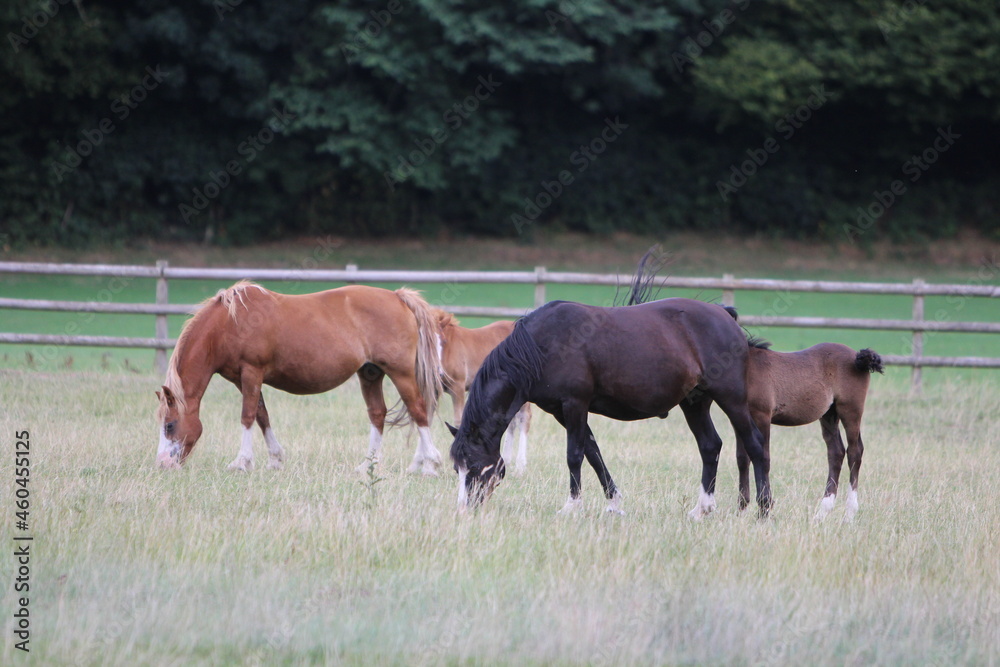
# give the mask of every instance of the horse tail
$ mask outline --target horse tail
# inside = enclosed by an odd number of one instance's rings
[[[629,306],[642,304],[656,297],[653,291],[653,286],[658,273],[671,261],[670,253],[662,253],[659,245],[654,245],[642,256],[637,267],[635,276],[631,283],[627,299],[624,305]]]
[[[436,411],[438,398],[443,390],[441,375],[441,363],[438,345],[439,324],[433,309],[420,295],[416,290],[401,288],[395,292],[414,315],[418,331],[418,341],[415,364],[415,371],[418,387],[422,395],[429,421]]]
[[[860,372],[875,373],[873,372],[884,373],[884,369],[882,360],[879,354],[868,348],[859,351],[856,356],[854,364],[856,369]]]

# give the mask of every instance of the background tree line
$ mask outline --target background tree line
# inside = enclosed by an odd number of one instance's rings
[[[540,228],[653,233],[665,230],[702,229],[843,240],[946,236],[967,225],[996,234],[998,123],[1000,108],[1000,5],[990,2],[764,0],[632,2],[598,0],[465,2],[458,0],[138,0],[128,3],[93,0],[7,0],[0,11],[5,32],[0,99],[0,213],[5,234],[12,242],[73,244],[149,237],[244,242],[310,232],[375,235],[455,232],[528,237]]]

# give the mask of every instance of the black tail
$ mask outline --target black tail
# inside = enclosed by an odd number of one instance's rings
[[[858,371],[872,373],[876,372],[880,373],[884,373],[884,369],[882,360],[879,354],[869,348],[865,348],[858,352],[855,359],[855,367]]]
[[[658,272],[664,268],[671,260],[670,253],[661,253],[659,245],[654,245],[643,255],[637,267],[635,276],[631,284],[628,298],[624,305],[630,306],[644,303],[654,298],[653,287]]]

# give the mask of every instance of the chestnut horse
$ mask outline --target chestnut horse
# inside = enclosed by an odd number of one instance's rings
[[[436,474],[441,458],[431,439],[429,421],[441,389],[435,322],[431,309],[415,290],[403,289],[393,291],[367,286],[351,286],[305,295],[282,295],[245,280],[206,300],[185,325],[177,341],[159,398],[158,421],[160,433],[157,461],[161,467],[173,468],[181,466],[201,435],[200,403],[211,377],[217,373],[235,385],[242,393],[242,439],[239,453],[229,468],[247,471],[253,468],[252,427],[255,419],[263,433],[269,452],[269,467],[281,468],[284,453],[272,430],[261,391],[262,383],[298,395],[327,392],[348,380],[357,373],[370,420],[369,459],[378,461],[387,410],[382,391],[382,379],[387,374],[397,389],[409,415],[419,429],[418,447],[409,471]]]
[[[458,320],[450,313],[435,307],[434,311],[439,327],[443,389],[452,397],[455,424],[460,425],[465,404],[465,396],[484,359],[513,330],[514,322],[507,320],[497,321],[476,329],[471,329],[460,326]],[[519,475],[526,467],[527,434],[531,418],[530,404],[526,402],[511,421],[504,435],[503,455],[505,460],[511,460],[516,432],[519,437],[515,470]]]
[[[786,353],[770,350],[768,343],[754,339],[750,352],[748,374],[748,398],[750,411],[763,436],[765,450],[769,451],[770,425],[795,426],[809,424],[819,420],[827,447],[829,473],[824,496],[815,518],[821,521],[834,507],[845,451],[838,422],[843,425],[848,444],[846,450],[850,473],[850,487],[847,492],[845,521],[851,521],[858,510],[857,487],[863,452],[861,425],[871,372],[883,372],[881,357],[869,348],[858,352],[840,343],[822,343],[798,352]],[[740,509],[745,508],[749,501],[748,455],[737,445],[737,462],[739,471]]]

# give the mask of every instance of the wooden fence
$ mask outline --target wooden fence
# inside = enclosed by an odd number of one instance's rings
[[[171,267],[165,260],[153,266],[0,262],[0,274],[25,274],[99,276],[115,279],[145,278],[157,280],[155,303],[114,303],[109,300],[87,302],[0,298],[0,309],[10,309],[148,315],[155,316],[154,338],[0,333],[0,343],[11,343],[143,348],[155,348],[157,369],[165,373],[167,352],[176,342],[168,337],[167,316],[191,313],[194,304],[169,304],[169,280],[205,279],[229,282],[241,279],[302,282],[462,284],[477,283],[534,285],[534,308],[546,302],[546,285],[559,284],[621,286],[629,283],[630,275],[551,272],[540,266],[533,271],[468,272],[464,271],[405,271],[361,270],[351,264],[342,270],[309,270]],[[827,328],[905,331],[912,335],[912,354],[882,356],[886,364],[912,367],[912,387],[920,389],[922,367],[957,367],[1000,368],[1000,358],[923,356],[923,332],[959,332],[1000,333],[1000,322],[959,322],[924,319],[924,299],[929,296],[1000,298],[1000,286],[981,284],[929,284],[919,279],[909,283],[876,283],[758,279],[737,279],[727,274],[721,278],[664,277],[656,281],[657,287],[721,290],[725,305],[734,305],[736,291],[792,292],[895,295],[912,296],[912,318],[908,320],[784,316],[741,314],[740,322],[748,326]],[[461,316],[506,318],[522,316],[531,309],[443,305],[444,309]]]

